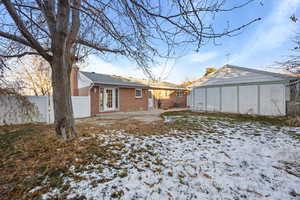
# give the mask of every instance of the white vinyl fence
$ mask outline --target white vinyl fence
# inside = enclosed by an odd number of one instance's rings
[[[266,84],[264,85],[248,85],[226,86],[219,87],[201,88],[194,88],[190,93],[188,97],[188,101],[190,109],[194,111],[206,111],[217,112],[236,113],[247,114],[268,115],[275,116],[286,115],[286,102],[287,96],[284,84]]]
[[[0,125],[9,124],[18,124],[38,122],[53,123],[54,121],[53,101],[52,97],[44,96],[31,96],[21,97],[23,100],[18,97],[12,96],[0,96]],[[90,103],[90,96],[72,96],[72,101],[74,116],[76,118],[80,118],[87,117],[91,116]]]

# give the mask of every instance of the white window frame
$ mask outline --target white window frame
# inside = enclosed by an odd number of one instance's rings
[[[135,98],[142,98],[143,96],[142,89],[138,88],[136,88],[135,91]],[[139,96],[137,96],[137,92],[136,94],[137,90],[139,90],[141,95]]]
[[[182,97],[184,94],[183,90],[177,90],[176,93],[177,98],[178,97]]]

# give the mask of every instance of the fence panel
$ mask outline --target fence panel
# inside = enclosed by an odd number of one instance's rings
[[[54,121],[53,101],[52,97],[44,96],[28,96],[19,98],[14,96],[0,96],[0,125],[9,124],[19,124],[37,122],[49,123],[53,123]],[[90,107],[90,100],[89,96],[72,96],[72,101],[74,116],[74,118],[80,118],[87,117],[91,116]]]

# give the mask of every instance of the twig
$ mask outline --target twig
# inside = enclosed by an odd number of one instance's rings
[[[285,171],[288,173],[297,177],[300,178],[300,174],[291,170],[283,168],[276,166],[271,166],[274,168]]]

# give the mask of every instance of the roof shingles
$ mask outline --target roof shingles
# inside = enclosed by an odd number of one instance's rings
[[[171,89],[185,89],[173,83],[158,81],[154,81],[129,77],[130,78],[113,75],[101,74],[100,74],[92,72],[87,72],[81,71],[80,73],[84,75],[94,83],[99,84],[110,85],[114,85],[130,87],[154,88]]]
[[[214,86],[221,85],[242,84],[247,83],[268,82],[286,81],[295,79],[295,77],[288,75],[270,72],[259,70],[246,68],[235,66],[229,65],[225,65],[225,66],[221,68],[215,72],[199,80],[198,84],[194,87],[196,87]]]
[[[132,81],[123,77],[113,75],[101,74],[96,73],[92,72],[85,72],[81,71],[80,73],[81,73],[91,80],[94,83],[99,84],[112,85],[116,85],[130,87],[137,87],[148,88],[148,86],[144,84]]]

